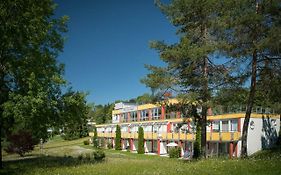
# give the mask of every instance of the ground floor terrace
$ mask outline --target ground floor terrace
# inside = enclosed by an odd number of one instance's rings
[[[168,146],[171,145],[175,145],[181,149],[180,156],[186,158],[192,158],[193,153],[194,141],[180,140],[166,140],[160,139],[152,140],[154,139],[149,140],[145,139],[144,142],[144,149],[146,154],[153,154],[157,155],[164,156],[168,155],[169,151],[169,149],[175,146]],[[220,156],[227,156],[231,158],[234,157],[238,157],[239,153],[238,152],[238,145],[239,141],[225,142],[212,141],[208,141],[207,144],[207,156],[209,157]],[[138,139],[128,138],[122,138],[121,141],[121,146],[122,150],[127,151],[129,151],[133,153],[137,153],[138,147]],[[109,138],[99,137],[99,146],[107,148],[112,144],[113,148],[115,145],[115,138]]]

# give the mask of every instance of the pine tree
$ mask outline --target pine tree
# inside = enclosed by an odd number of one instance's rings
[[[137,149],[138,154],[144,154],[144,131],[142,127],[140,126],[138,129],[138,151]]]
[[[280,51],[281,41],[276,38],[280,38],[281,28],[281,6],[279,0],[265,1],[254,1],[239,0],[235,1],[224,1],[224,9],[221,22],[222,22],[222,33],[219,33],[220,37],[224,39],[225,44],[223,50],[229,57],[234,58],[231,62],[239,71],[237,75],[246,77],[246,80],[250,80],[250,91],[247,100],[247,107],[243,127],[241,157],[247,157],[247,146],[248,128],[252,109],[254,104],[258,81],[263,80],[260,79],[262,71],[266,67],[271,65],[273,69],[275,66],[275,72],[281,68],[273,65],[280,65],[281,53]],[[250,64],[250,68],[246,66]]]
[[[199,122],[202,128],[201,143],[202,156],[206,156],[206,129],[207,111],[209,107],[209,103],[211,98],[211,92],[218,84],[222,84],[223,80],[225,80],[225,68],[221,65],[216,65],[212,59],[217,46],[212,37],[213,25],[216,15],[217,1],[211,0],[201,0],[197,1],[191,0],[173,0],[170,4],[164,5],[157,1],[157,5],[170,21],[178,29],[177,33],[180,37],[180,41],[178,43],[170,45],[163,42],[152,42],[150,46],[159,52],[160,58],[168,65],[165,67],[159,67],[148,65],[146,66],[151,72],[141,81],[151,88],[167,91],[168,90],[174,90],[178,94],[183,94],[190,93],[195,98],[202,110],[201,111]]]
[[[115,145],[115,150],[121,150],[122,149],[121,146],[121,129],[119,125],[116,125],[116,130]]]

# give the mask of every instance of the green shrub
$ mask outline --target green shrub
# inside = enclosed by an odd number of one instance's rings
[[[94,135],[92,139],[93,139],[93,145],[96,149],[98,146],[98,139],[97,132],[97,128],[94,126],[93,132],[94,130]]]
[[[139,127],[138,130],[138,151],[137,149],[138,154],[144,154],[144,132],[142,127]]]
[[[114,148],[113,147],[113,144],[110,140],[107,144],[107,148],[110,149]]]
[[[77,159],[81,161],[83,159],[83,155],[81,154],[80,155],[79,154],[77,158],[79,158]]]
[[[90,153],[86,153],[85,155],[85,159],[86,161],[90,161],[92,156]]]
[[[196,158],[200,158],[201,154],[201,127],[199,122],[197,122],[196,129],[196,136],[194,144],[194,149],[193,158],[198,159]]]
[[[115,150],[121,150],[121,129],[119,125],[116,125],[116,130],[115,145]]]
[[[174,148],[170,148],[169,153],[169,157],[172,158],[179,158],[180,157],[181,149],[180,147],[172,147]]]
[[[86,140],[82,143],[84,143],[84,145],[89,145],[89,140]]]
[[[105,148],[106,142],[105,144],[105,139],[103,138],[100,139],[101,143],[100,141],[101,145],[99,146],[102,148]]]
[[[8,145],[6,149],[4,150],[8,153],[16,153],[20,155],[20,156],[24,156],[24,154],[33,150],[36,143],[35,139],[33,139],[31,132],[22,130],[21,130],[17,133],[9,135],[7,139],[8,143]]]
[[[97,150],[93,152],[94,158],[94,160],[98,161],[102,161],[105,157],[105,155],[104,151],[100,150]]]

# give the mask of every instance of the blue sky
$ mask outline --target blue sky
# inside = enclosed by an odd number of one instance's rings
[[[71,84],[74,90],[89,92],[87,99],[89,103],[104,104],[112,102],[116,100],[125,100],[139,96],[146,92],[150,92],[150,90],[140,83],[140,79],[148,73],[143,64],[163,65],[156,51],[149,48],[149,41],[156,40],[164,40],[165,42],[172,43],[176,42],[178,38],[175,34],[176,30],[167,19],[154,4],[154,0],[85,0],[81,1],[73,0],[55,0],[58,5],[55,16],[59,16],[66,15],[70,17],[68,28],[67,39],[65,43],[64,52],[58,57],[59,61],[65,64],[65,77]]]

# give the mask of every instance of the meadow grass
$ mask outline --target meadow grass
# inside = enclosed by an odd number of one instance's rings
[[[197,175],[208,174],[212,175],[215,174],[221,175],[230,174],[236,175],[237,174],[281,174],[281,149],[279,148],[274,150],[262,151],[247,159],[232,159],[214,158],[205,160],[191,161],[185,161],[177,159],[171,159],[166,157],[162,157],[150,155],[142,155],[121,151],[109,150],[105,150],[106,158],[103,162],[99,162],[92,160],[79,159],[79,154],[73,150],[80,148],[81,154],[85,154],[93,151],[93,147],[89,145],[83,145],[83,139],[72,141],[65,141],[57,138],[56,140],[53,140],[44,145],[44,155],[40,155],[38,148],[37,148],[24,159],[19,159],[15,157],[12,159],[6,159],[4,162],[5,169],[0,171],[0,174],[22,174],[33,175],[37,174],[48,175],[58,174],[62,175],[67,174],[106,174],[110,175],[143,174],[152,174],[156,175],[175,174]]]

